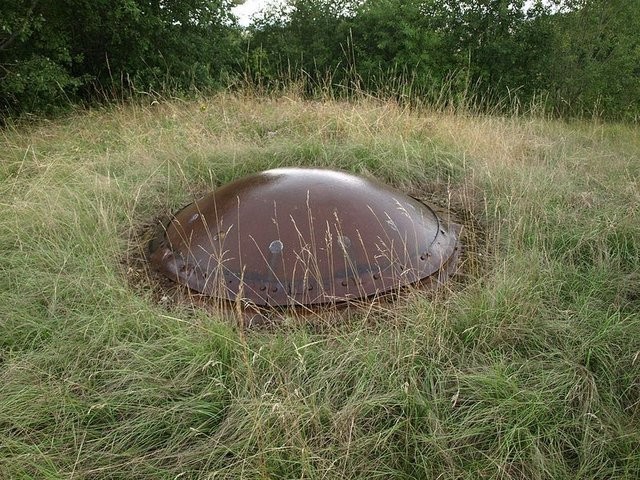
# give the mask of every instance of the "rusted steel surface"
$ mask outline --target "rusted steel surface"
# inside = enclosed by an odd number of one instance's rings
[[[180,210],[168,224],[161,239],[152,247],[151,262],[165,275],[197,292],[232,301],[239,299],[261,306],[315,305],[342,302],[388,292],[423,279],[442,281],[456,266],[460,226],[454,224],[446,228],[430,207],[386,185],[342,172],[318,169],[287,168],[271,170],[245,177],[224,186]]]

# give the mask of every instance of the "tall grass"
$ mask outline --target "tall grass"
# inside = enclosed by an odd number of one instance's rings
[[[565,123],[524,114],[505,117],[411,107],[395,101],[361,97],[350,102],[302,100],[292,92],[283,96],[221,95],[192,101],[162,100],[79,112],[59,120],[1,131],[0,157],[0,478],[383,478],[628,479],[640,477],[640,187],[640,137],[637,127],[593,122]],[[379,178],[448,210],[466,226],[464,266],[458,279],[434,294],[411,289],[392,304],[366,304],[350,311],[301,317],[289,311],[269,330],[247,330],[223,312],[182,303],[167,304],[135,280],[140,228],[173,211],[205,191],[252,171],[292,164],[333,167]]]
[[[604,113],[596,106],[590,109],[579,109],[566,103],[559,105],[559,101],[543,91],[525,95],[518,89],[486,84],[479,80],[473,80],[468,69],[464,68],[451,71],[441,77],[432,75],[426,72],[418,73],[413,69],[398,64],[371,66],[364,69],[356,65],[350,51],[344,64],[337,63],[334,68],[323,70],[318,67],[308,70],[289,59],[269,62],[268,56],[259,49],[246,54],[242,73],[237,77],[229,80],[229,89],[233,91],[251,92],[252,96],[262,96],[290,94],[310,100],[357,100],[363,98],[395,102],[402,106],[448,112],[501,115],[570,116],[577,118],[598,118]]]

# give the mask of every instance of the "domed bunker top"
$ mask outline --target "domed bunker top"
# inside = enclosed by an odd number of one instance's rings
[[[431,208],[399,191],[375,181],[342,172],[318,169],[286,168],[266,171],[239,179],[224,186],[180,210],[165,228],[164,235],[152,245],[151,261],[163,274],[197,292],[231,301],[241,299],[262,306],[314,305],[341,302],[387,292],[429,277],[442,281],[455,268],[460,226],[453,224],[446,228]]]

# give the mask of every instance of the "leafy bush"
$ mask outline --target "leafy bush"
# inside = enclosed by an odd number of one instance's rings
[[[88,2],[81,0],[63,0],[56,2],[42,2],[38,0],[19,0],[15,2],[4,2],[0,7],[0,110],[4,113],[36,112],[47,113],[66,103],[92,98],[97,93],[111,95],[126,90],[154,90],[204,88],[219,85],[237,63],[239,34],[230,11],[232,4],[231,0],[183,0],[179,1],[103,0]]]
[[[250,42],[246,64],[254,81],[277,86],[284,80],[303,81],[312,91],[332,89],[333,93],[351,92],[355,88],[368,92],[430,103],[453,102],[496,111],[545,99],[547,108],[561,115],[597,115],[637,119],[640,114],[640,51],[637,33],[640,29],[640,3],[621,0],[576,0],[560,2],[526,2],[522,0],[364,0],[288,0],[280,6],[269,9],[256,19],[250,30]]]

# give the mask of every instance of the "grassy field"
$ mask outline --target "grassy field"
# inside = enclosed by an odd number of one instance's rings
[[[0,131],[0,478],[67,479],[278,479],[640,479],[640,127],[593,122],[571,123],[525,116],[496,117],[441,111],[413,111],[371,98],[352,103],[303,101],[296,97],[264,98],[222,95],[197,101],[168,100],[81,112],[62,119]],[[463,273],[436,295],[410,290],[395,304],[372,304],[345,313],[302,318],[291,313],[268,329],[246,330],[229,316],[183,302],[163,302],[139,268],[145,227],[206,191],[249,172],[291,164],[336,167],[380,179],[449,209],[466,227]]]

